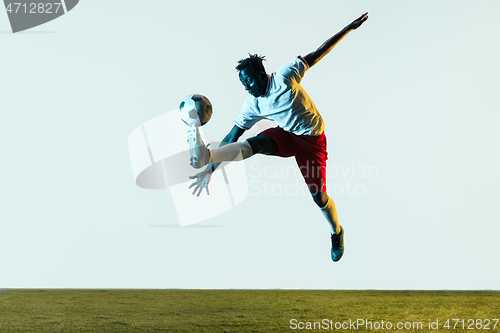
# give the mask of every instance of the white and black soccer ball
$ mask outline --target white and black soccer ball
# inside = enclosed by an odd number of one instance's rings
[[[196,94],[192,94],[183,99],[179,107],[180,115],[181,119],[186,125],[190,126],[194,125],[198,126],[202,126],[206,124],[210,119],[212,115],[212,105],[208,98],[202,95]]]

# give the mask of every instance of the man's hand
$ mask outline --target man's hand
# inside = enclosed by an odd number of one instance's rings
[[[346,36],[349,32],[358,28],[368,19],[368,13],[365,13],[357,19],[350,23],[343,29],[323,43],[317,50],[310,53],[305,56],[304,55],[304,59],[310,67],[314,66],[318,62],[327,54],[333,49],[336,44]]]
[[[357,19],[350,23],[348,26],[349,29],[354,30],[360,27],[368,18],[368,12],[362,15]]]
[[[189,176],[190,179],[194,179],[196,178],[195,182],[190,185],[189,188],[191,188],[196,185],[196,186],[192,194],[194,195],[198,190],[197,198],[198,197],[199,197],[201,193],[203,188],[205,188],[208,196],[209,194],[208,185],[210,181],[212,174],[205,171],[203,171],[193,176]]]

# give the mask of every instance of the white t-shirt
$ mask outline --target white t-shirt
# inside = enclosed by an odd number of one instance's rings
[[[324,129],[324,122],[315,105],[300,84],[302,78],[309,67],[305,60],[300,56],[295,58],[293,63],[282,66],[277,72],[269,76],[267,91],[265,95],[259,97],[255,97],[251,95],[247,97],[238,116],[235,120],[235,124],[239,127],[246,130],[250,129],[258,120],[267,119],[274,120],[280,127],[287,131],[297,135],[311,135],[316,136],[322,134]]]

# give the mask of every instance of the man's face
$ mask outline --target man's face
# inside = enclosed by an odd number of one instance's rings
[[[267,76],[264,72],[260,72],[254,71],[249,67],[242,69],[239,73],[239,78],[241,82],[245,88],[252,96],[257,97],[262,96],[266,93],[267,85]]]

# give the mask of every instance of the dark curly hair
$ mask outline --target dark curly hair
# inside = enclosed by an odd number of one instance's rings
[[[249,52],[249,57],[244,59],[240,59],[238,62],[237,66],[234,68],[239,72],[246,68],[251,68],[251,70],[261,72],[261,71],[265,72],[265,69],[262,62],[265,61],[265,56],[261,56],[257,54],[250,54]]]

